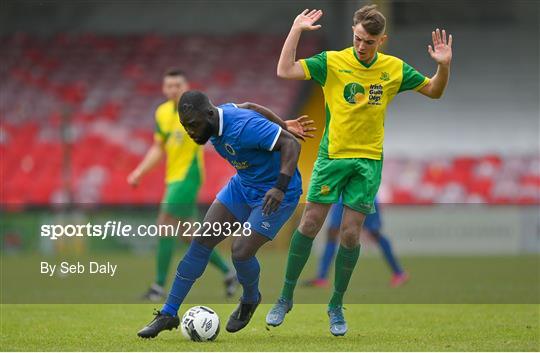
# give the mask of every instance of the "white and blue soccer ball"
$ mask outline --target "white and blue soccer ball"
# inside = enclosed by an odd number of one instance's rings
[[[220,323],[219,318],[215,311],[208,307],[202,306],[195,306],[186,311],[182,318],[180,325],[183,336],[190,340],[199,342],[204,341],[212,341],[216,339],[220,330]]]

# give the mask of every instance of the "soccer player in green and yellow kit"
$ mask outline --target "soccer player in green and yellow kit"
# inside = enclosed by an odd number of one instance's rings
[[[452,35],[447,40],[445,30],[432,32],[433,46],[428,46],[428,53],[438,65],[436,74],[431,78],[427,78],[398,58],[378,52],[378,48],[386,39],[385,30],[386,20],[373,4],[357,10],[353,17],[353,46],[339,51],[325,51],[310,58],[297,61],[295,57],[297,45],[302,31],[318,30],[321,26],[314,23],[322,17],[322,10],[306,10],[296,17],[282,50],[277,69],[278,76],[289,79],[312,79],[322,87],[326,105],[326,125],[311,178],[306,207],[299,226],[293,235],[290,246],[284,285],[279,299],[267,315],[266,322],[272,326],[279,326],[283,321],[286,313],[293,308],[293,292],[300,274],[310,254],[313,239],[322,227],[330,206],[342,197],[344,206],[340,235],[341,244],[336,257],[334,290],[328,306],[331,334],[341,337],[348,331],[342,308],[344,295],[360,253],[359,235],[366,215],[374,212],[374,200],[380,184],[383,158],[384,119],[387,106],[397,93],[413,90],[431,98],[441,98],[448,81],[452,51]]]
[[[155,115],[155,124],[154,143],[149,150],[143,160],[128,177],[128,183],[133,186],[137,186],[143,176],[156,166],[166,154],[166,190],[162,202],[157,222],[161,224],[171,224],[176,226],[177,222],[192,220],[196,215],[196,206],[197,196],[203,180],[204,172],[203,152],[202,147],[194,142],[188,135],[180,123],[177,111],[177,103],[183,93],[189,89],[189,84],[183,72],[177,69],[171,69],[166,72],[163,78],[162,90],[167,100],[157,108]],[[143,297],[152,301],[161,301],[165,295],[164,287],[174,249],[177,244],[176,238],[163,236],[158,240],[156,274],[155,280]],[[226,295],[231,297],[237,286],[236,275],[225,262],[215,249],[211,254],[210,262],[223,273]],[[182,241],[189,239],[182,237]]]

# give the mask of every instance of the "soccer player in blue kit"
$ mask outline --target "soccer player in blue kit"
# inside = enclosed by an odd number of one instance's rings
[[[154,338],[162,331],[177,328],[179,324],[178,309],[195,281],[203,274],[213,248],[226,238],[226,229],[237,222],[246,223],[249,236],[233,237],[232,258],[243,293],[238,306],[231,315],[226,326],[227,332],[237,332],[247,325],[262,299],[258,286],[260,270],[259,262],[255,256],[259,248],[273,238],[295,210],[302,192],[300,175],[297,166],[301,145],[287,129],[287,125],[278,117],[271,120],[271,114],[263,115],[247,106],[231,104],[214,106],[205,94],[197,91],[187,91],[180,99],[178,106],[180,121],[191,138],[201,146],[210,140],[218,153],[236,168],[237,172],[220,192],[206,214],[203,222],[211,225],[208,236],[195,237],[183,259],[179,263],[175,279],[166,302],[150,323],[138,332],[139,337]],[[299,133],[299,138],[312,135]],[[306,126],[312,122],[305,121],[300,124]],[[304,131],[310,131],[315,129],[306,127]]]

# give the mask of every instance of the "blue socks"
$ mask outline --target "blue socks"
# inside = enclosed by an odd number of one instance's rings
[[[206,247],[193,240],[190,246],[177,268],[175,279],[166,302],[161,311],[172,316],[176,316],[179,308],[192,286],[196,279],[202,275],[208,263],[212,249]]]
[[[327,240],[323,254],[319,262],[319,268],[317,278],[320,279],[326,279],[328,276],[329,269],[332,263],[335,253],[336,253],[337,243],[336,241]]]
[[[387,262],[391,268],[393,273],[395,274],[399,274],[403,273],[403,271],[393,253],[391,245],[389,241],[384,235],[380,234],[377,238],[379,245]]]
[[[241,299],[241,303],[256,303],[259,299],[260,294],[258,287],[260,270],[260,266],[258,261],[255,256],[254,256],[246,260],[234,260],[233,258],[233,263],[236,270],[238,281],[242,285],[243,289],[243,295]]]

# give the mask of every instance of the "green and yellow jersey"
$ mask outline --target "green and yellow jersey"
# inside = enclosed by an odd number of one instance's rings
[[[425,77],[400,59],[389,55],[378,53],[370,64],[363,63],[358,58],[353,46],[343,50],[323,52],[307,59],[299,60],[305,72],[305,79],[312,79],[322,86],[325,98],[326,116],[326,124],[319,150],[319,156],[333,159],[354,158],[364,158],[378,160],[382,159],[384,132],[384,123],[386,108],[390,102],[398,93],[409,90],[419,90],[428,83],[429,79]]]
[[[189,175],[195,175],[202,180],[204,173],[203,151],[202,147],[195,143],[188,135],[179,121],[175,103],[170,100],[158,106],[155,115],[155,128],[154,139],[163,143],[164,145],[167,157],[166,164],[166,176],[165,180],[167,184],[183,181]]]

